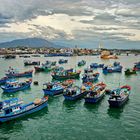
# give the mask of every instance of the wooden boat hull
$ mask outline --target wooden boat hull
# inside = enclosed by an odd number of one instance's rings
[[[64,89],[55,90],[51,90],[43,89],[44,93],[44,95],[46,95],[53,96],[58,95],[63,93]]]
[[[108,100],[110,107],[120,107],[124,105],[129,99],[129,95],[127,95],[126,98],[125,98],[122,100],[109,100],[111,99]]]
[[[22,112],[17,114],[11,115],[7,116],[9,115],[2,117],[0,117],[0,122],[4,122],[12,120],[18,118],[22,117],[26,115],[28,115],[41,110],[46,107],[47,107],[47,100],[41,104],[35,106],[35,107],[28,110],[26,110]]]
[[[77,73],[72,75],[66,76],[62,76],[56,75],[52,75],[52,78],[56,80],[60,80],[71,79],[78,79],[80,77],[80,73]]]
[[[68,60],[63,60],[65,61],[59,61],[59,64],[63,64],[68,62]]]
[[[77,95],[73,96],[71,96],[63,94],[63,95],[66,101],[67,100],[74,101],[82,98],[86,95],[87,95],[88,92],[86,91],[84,92],[83,92]]]

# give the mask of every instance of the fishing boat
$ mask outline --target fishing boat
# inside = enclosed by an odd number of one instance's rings
[[[47,107],[47,105],[48,97],[44,97],[40,99],[35,99],[35,101],[27,104],[23,104],[23,100],[22,100],[18,98],[13,98],[8,100],[2,101],[0,103],[0,122],[4,122],[19,118],[20,117],[31,114],[40,110],[46,107]]]
[[[32,57],[41,57],[41,55],[37,54],[33,54]]]
[[[64,87],[58,83],[52,83],[54,82],[50,83],[51,82],[43,84],[44,88],[43,87],[44,95],[48,95],[52,96],[62,94],[64,90]]]
[[[73,85],[74,81],[73,79],[70,79],[60,82],[60,86],[61,85],[65,88],[71,87]]]
[[[121,67],[120,63],[118,63],[114,62],[113,66],[104,66],[103,68],[103,72],[104,74],[118,72],[122,72],[122,65]]]
[[[125,70],[125,75],[129,75],[136,74],[136,70],[132,69],[129,69],[129,68]]]
[[[31,58],[30,57],[29,55],[19,55],[19,57],[27,58]]]
[[[104,64],[92,63],[91,65],[90,63],[90,68],[103,68],[104,66]]]
[[[56,61],[48,61],[48,60],[44,63],[46,64],[42,64],[46,66],[48,65],[55,66],[56,65]]]
[[[36,65],[40,65],[40,61],[33,61],[27,60],[25,61],[24,62],[24,66]]]
[[[118,56],[116,55],[111,54],[109,51],[102,51],[101,54],[100,58],[103,59],[118,59]]]
[[[23,82],[19,82],[14,79],[9,79],[11,80],[6,81],[6,84],[1,86],[1,90],[2,89],[4,93],[11,93],[23,90],[30,88],[31,82],[32,84],[32,79],[29,79]]]
[[[16,55],[5,55],[4,58],[7,59],[15,59],[16,57]]]
[[[56,80],[60,80],[71,79],[78,79],[80,76],[81,71],[75,71],[72,69],[68,69],[70,70],[65,70],[57,72],[53,72],[52,74],[52,78]]]
[[[34,69],[35,67],[35,72],[49,72],[53,70],[55,68],[50,65],[43,65],[41,66],[35,66]]]
[[[111,108],[112,107],[120,107],[125,104],[128,99],[129,99],[130,91],[131,91],[131,87],[127,85],[126,85],[124,86],[123,86],[119,88],[112,90],[111,89],[111,93],[108,101]]]
[[[6,82],[9,78],[8,77],[4,77],[0,79],[0,85],[7,83]]]
[[[53,73],[58,73],[64,70],[64,68],[62,67],[57,66],[53,69]]]
[[[5,73],[7,77],[11,78],[22,77],[32,77],[33,70],[26,71],[24,72],[20,72],[16,69],[14,69],[11,67],[9,67],[9,70]]]
[[[84,73],[93,73],[93,69],[91,68],[85,68],[84,71]]]
[[[105,92],[106,84],[105,84],[101,82],[102,83],[99,83],[92,87],[91,89],[85,97],[84,100],[85,98],[85,103],[90,103],[94,104],[98,102],[103,99],[103,98],[105,94]]]
[[[78,66],[84,66],[86,63],[86,61],[84,60],[82,60],[78,62]]]
[[[134,64],[134,68],[132,68],[136,71],[140,71],[140,62],[138,62]]]
[[[97,81],[99,77],[99,73],[87,73],[89,74],[84,74],[82,78],[83,83],[90,82],[96,82]]]
[[[90,86],[85,84],[85,86],[84,84],[81,88],[77,86],[73,86],[69,88],[68,88],[65,90],[63,95],[66,101],[67,100],[74,101],[84,97],[88,92],[90,88]]]
[[[60,64],[67,63],[69,61],[64,59],[59,59],[58,63]]]
[[[50,61],[46,61],[44,64],[43,62],[41,66],[36,66],[34,67],[36,72],[43,72],[41,71],[45,72],[49,72],[52,71],[55,67],[52,66],[56,65],[56,61],[52,62]]]

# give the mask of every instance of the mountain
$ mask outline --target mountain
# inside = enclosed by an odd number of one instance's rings
[[[0,48],[7,48],[20,46],[31,47],[41,47],[56,48],[62,48],[63,47],[64,49],[64,46],[61,46],[48,41],[44,39],[38,38],[28,38],[24,39],[19,39],[8,42],[0,43]]]

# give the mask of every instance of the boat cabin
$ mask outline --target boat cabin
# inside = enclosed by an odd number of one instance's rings
[[[4,102],[0,102],[0,116],[3,116],[13,114],[16,112],[18,112],[22,109],[21,105],[23,102],[23,101],[17,98],[11,98],[13,99],[2,101]]]

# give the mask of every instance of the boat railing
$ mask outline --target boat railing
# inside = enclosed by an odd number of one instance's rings
[[[22,99],[21,101],[16,102],[12,103],[6,103],[3,107],[3,109],[9,108],[13,106],[19,105],[23,103]]]

